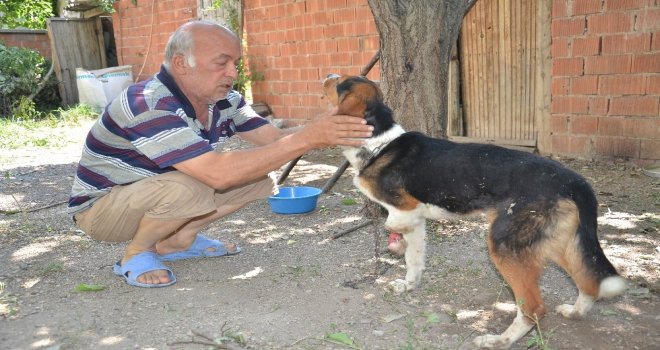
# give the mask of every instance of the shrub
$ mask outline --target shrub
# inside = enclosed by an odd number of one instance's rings
[[[44,87],[34,100],[34,104],[26,103],[25,99],[37,90],[39,84],[45,77],[51,64],[36,51],[24,48],[8,47],[0,41],[0,117],[11,117],[17,108],[24,114],[27,108],[34,111],[52,108],[60,103],[57,91],[57,81],[53,74]]]

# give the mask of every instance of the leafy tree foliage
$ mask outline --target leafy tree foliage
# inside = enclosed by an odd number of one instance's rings
[[[35,29],[46,29],[46,19],[53,16],[56,8],[56,0],[4,0],[0,2],[0,27],[8,29],[20,28]]]

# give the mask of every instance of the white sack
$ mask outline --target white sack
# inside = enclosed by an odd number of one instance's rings
[[[91,106],[98,112],[102,112],[106,105],[117,96],[127,87],[131,84],[133,80],[131,66],[125,65],[126,66],[111,67],[98,70],[88,70],[81,68],[76,68],[76,80],[79,99],[79,103]]]

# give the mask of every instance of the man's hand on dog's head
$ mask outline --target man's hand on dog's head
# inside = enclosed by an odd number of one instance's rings
[[[361,147],[364,143],[364,139],[368,138],[372,136],[373,126],[367,125],[363,118],[345,115],[336,115],[337,108],[330,109],[330,111],[311,120],[301,131],[309,141],[314,142],[315,148],[338,146],[344,146]]]

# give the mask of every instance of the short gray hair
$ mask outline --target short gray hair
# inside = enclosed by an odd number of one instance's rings
[[[163,65],[169,70],[173,58],[177,55],[182,55],[190,67],[195,67],[195,60],[192,53],[193,47],[193,35],[191,30],[189,30],[189,26],[182,25],[171,35],[166,45]]]
[[[193,53],[193,49],[194,41],[192,28],[195,26],[203,25],[216,27],[238,38],[234,32],[228,28],[219,24],[210,21],[202,20],[195,20],[180,26],[170,37],[166,45],[163,65],[169,70],[173,58],[177,55],[182,55],[190,67],[195,67],[196,63]]]

